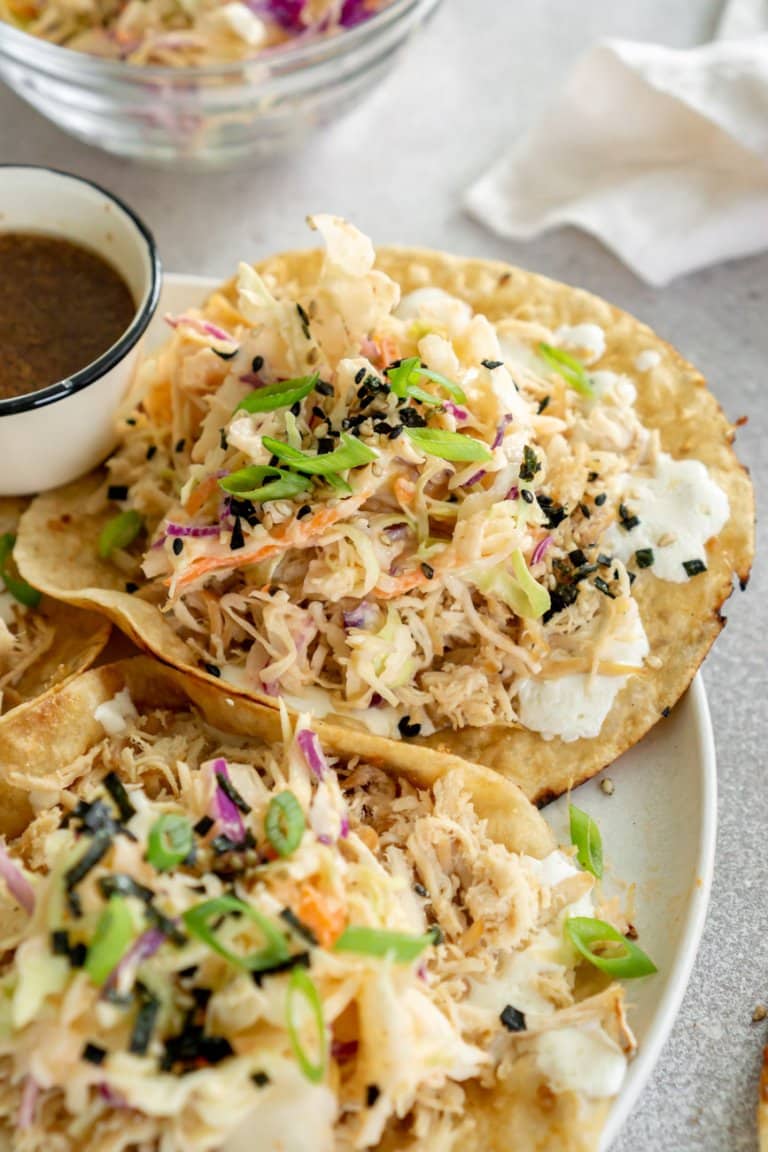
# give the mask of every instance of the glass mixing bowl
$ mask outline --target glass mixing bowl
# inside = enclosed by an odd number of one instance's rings
[[[61,128],[91,145],[133,159],[195,168],[230,165],[247,156],[289,149],[301,143],[309,131],[356,107],[392,66],[393,59],[438,4],[440,0],[396,0],[362,24],[332,36],[264,52],[253,60],[204,67],[176,68],[135,65],[76,52],[34,37],[0,20],[0,75],[14,91]]]

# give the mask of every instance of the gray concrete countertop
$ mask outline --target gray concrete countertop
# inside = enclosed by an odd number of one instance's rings
[[[4,89],[0,93],[0,161],[48,164],[69,169],[107,185],[134,205],[155,232],[167,270],[228,276],[239,258],[251,259],[307,240],[303,219],[312,210],[346,215],[380,242],[401,241],[509,260],[593,290],[642,317],[703,369],[730,419],[750,417],[738,435],[738,452],[752,471],[760,495],[768,492],[768,253],[691,275],[661,291],[643,285],[596,241],[574,230],[561,230],[528,244],[500,241],[462,214],[461,196],[466,186],[541,109],[576,55],[602,35],[615,35],[685,47],[710,38],[718,16],[718,0],[684,4],[661,0],[617,4],[611,0],[518,0],[447,0],[428,29],[366,105],[310,143],[300,155],[255,163],[234,173],[193,175],[136,167],[70,140]],[[758,563],[748,593],[735,595],[727,609],[729,624],[704,669],[717,743],[720,793],[718,856],[707,929],[684,1003],[656,1072],[616,1145],[615,1152],[744,1152],[755,1147],[754,1114],[760,1053],[767,1025],[750,1023],[754,1006],[768,999],[768,791],[762,779],[766,735],[768,587],[765,565]]]

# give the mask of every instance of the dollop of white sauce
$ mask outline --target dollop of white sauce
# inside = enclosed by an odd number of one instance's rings
[[[337,1109],[335,1094],[325,1085],[314,1085],[305,1080],[287,1076],[254,1093],[254,1111],[223,1143],[222,1152],[294,1152],[332,1152],[334,1145],[333,1130]]]
[[[660,353],[652,349],[648,349],[640,353],[635,360],[635,367],[637,371],[644,372],[651,370],[661,362],[661,357]]]
[[[594,392],[591,403],[604,402],[610,398],[626,405],[633,405],[637,397],[637,388],[631,379],[625,375],[606,370],[600,370],[590,374],[590,379],[592,383]]]
[[[638,549],[653,548],[654,561],[651,571],[659,578],[678,583],[689,579],[682,563],[691,560],[700,560],[706,563],[706,545],[708,540],[719,534],[729,518],[730,508],[727,496],[711,477],[705,465],[696,459],[676,460],[665,453],[659,453],[654,474],[648,478],[628,477],[623,492],[623,498],[629,509],[638,516],[640,523],[628,532],[618,524],[612,525],[603,538],[602,548],[627,563]]]
[[[592,323],[583,323],[575,325],[562,325],[554,332],[554,339],[556,346],[568,349],[575,349],[587,352],[587,357],[583,360],[585,364],[589,365],[600,359],[605,352],[606,346],[605,332],[599,325]]]
[[[621,1049],[597,1023],[576,1028],[571,1027],[541,1034],[537,1039],[536,1056],[539,1067],[555,1092],[573,1091],[595,1098],[612,1097],[620,1091],[626,1071],[627,1061]]]
[[[615,699],[627,680],[626,676],[591,675],[584,673],[571,673],[555,679],[537,680],[530,679],[522,681],[518,694],[518,716],[524,727],[540,733],[545,739],[560,738],[565,742],[598,736]],[[600,651],[604,660],[640,668],[649,652],[649,645],[636,602],[629,597],[617,607],[617,622],[613,635]]]
[[[4,624],[9,625],[13,624],[16,618],[16,614],[20,612],[24,613],[26,610],[25,606],[21,604],[4,588],[0,586],[0,619]]]
[[[97,722],[101,724],[107,734],[111,736],[118,735],[127,730],[129,721],[135,719],[138,714],[127,687],[119,692],[111,699],[97,706],[93,714]]]
[[[415,290],[403,296],[395,310],[395,316],[407,323],[421,318],[427,322],[431,321],[444,328],[453,336],[464,329],[472,319],[473,311],[467,303],[438,288],[426,287]]]

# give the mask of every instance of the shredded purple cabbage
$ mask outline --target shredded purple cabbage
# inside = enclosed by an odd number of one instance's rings
[[[477,483],[486,476],[486,470],[481,469],[464,482],[463,487],[471,486]]]
[[[553,537],[549,536],[545,536],[536,546],[531,557],[531,563],[535,564],[542,560],[548,549],[553,542]]]
[[[217,525],[204,525],[199,526],[191,525],[185,525],[174,522],[167,522],[165,528],[164,536],[173,537],[211,537],[220,535],[220,527]]]
[[[458,406],[452,401],[443,401],[445,409],[449,411],[457,421],[464,421],[468,419],[468,414],[466,410]]]
[[[229,781],[228,767],[225,758],[218,758],[213,761],[211,766],[216,782],[216,786],[213,797],[213,814],[222,833],[235,843],[241,843],[245,840],[246,832],[241,815],[237,807],[221,787],[218,781],[219,776]]]
[[[512,486],[508,492],[505,498],[508,500],[518,499],[519,495],[519,488],[516,486]]]
[[[352,610],[343,613],[343,621],[345,629],[356,628],[366,628],[372,623],[377,614],[376,606],[367,601],[363,601]]]
[[[315,777],[320,780],[324,779],[329,767],[317,736],[311,729],[306,728],[300,730],[295,737],[308,767]]]
[[[498,426],[492,445],[492,449],[498,448],[502,443],[506,429],[511,422],[513,422],[514,418],[511,414],[507,413]]]
[[[35,908],[35,896],[33,888],[19,867],[10,858],[2,840],[0,840],[0,877],[4,880],[11,895],[28,915],[32,915]]]
[[[24,1081],[17,1120],[18,1129],[27,1129],[34,1123],[36,1108],[40,1087],[32,1075],[28,1074]]]
[[[138,968],[139,964],[153,956],[167,939],[165,933],[158,928],[151,928],[140,935],[124,955],[109,975],[104,985],[104,993],[114,989],[122,977]],[[132,985],[133,978],[127,982]]]

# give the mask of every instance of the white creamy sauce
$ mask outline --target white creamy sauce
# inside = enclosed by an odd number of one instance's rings
[[[706,545],[708,540],[719,534],[729,518],[730,510],[727,496],[713,480],[704,464],[696,460],[675,460],[665,453],[659,453],[654,474],[648,478],[628,477],[623,490],[623,498],[629,510],[638,516],[640,524],[628,531],[615,523],[604,536],[602,548],[627,563],[638,549],[652,548],[654,556],[653,572],[657,577],[674,582],[684,582],[689,579],[683,566],[685,561],[700,560],[706,563]]]
[[[385,705],[363,709],[346,708],[340,700],[334,700],[328,690],[315,686],[306,686],[299,697],[282,691],[279,696],[289,708],[297,712],[310,712],[320,720],[330,715],[362,724],[367,731],[375,735],[395,739],[401,738],[398,725],[401,715],[395,708]],[[222,680],[253,691],[254,686],[248,679],[243,669],[225,665],[222,669]],[[430,735],[436,730],[430,721],[424,720],[421,725],[421,735]]]
[[[420,319],[434,322],[447,330],[449,334],[456,334],[465,328],[473,317],[471,306],[439,288],[425,287],[407,294],[400,301],[394,313],[397,318],[406,322]]]
[[[651,370],[657,366],[661,361],[661,357],[660,353],[652,349],[648,349],[640,353],[635,360],[635,367],[638,372],[645,372]]]
[[[542,1034],[537,1038],[536,1057],[540,1068],[555,1092],[572,1091],[596,1098],[610,1097],[619,1093],[626,1071],[627,1063],[625,1055],[599,1024],[591,1023],[578,1028],[572,1027]]]
[[[631,379],[625,375],[606,370],[600,370],[590,374],[590,378],[594,391],[593,404],[599,402],[603,403],[611,398],[620,403],[631,405],[635,402],[637,395],[637,390]]]
[[[594,363],[602,357],[606,348],[605,332],[599,325],[592,323],[582,323],[575,325],[562,325],[554,332],[554,341],[557,347],[584,351],[588,354],[583,360],[588,365]]]
[[[555,679],[526,680],[521,683],[518,695],[518,716],[523,726],[539,733],[546,739],[559,737],[566,742],[598,736],[616,697],[626,682],[627,676],[590,675],[586,673],[571,673]],[[621,607],[613,635],[601,648],[601,659],[640,668],[649,652],[649,646],[635,600],[627,599]]]
[[[101,724],[107,734],[111,736],[118,735],[128,729],[128,721],[137,717],[137,712],[127,688],[117,693],[112,699],[97,706],[93,714],[96,721]]]
[[[336,1118],[337,1106],[334,1093],[325,1085],[313,1085],[298,1073],[296,1077],[282,1079],[256,1092],[253,1113],[222,1143],[221,1152],[284,1152],[331,1152],[334,1146],[333,1127]]]

